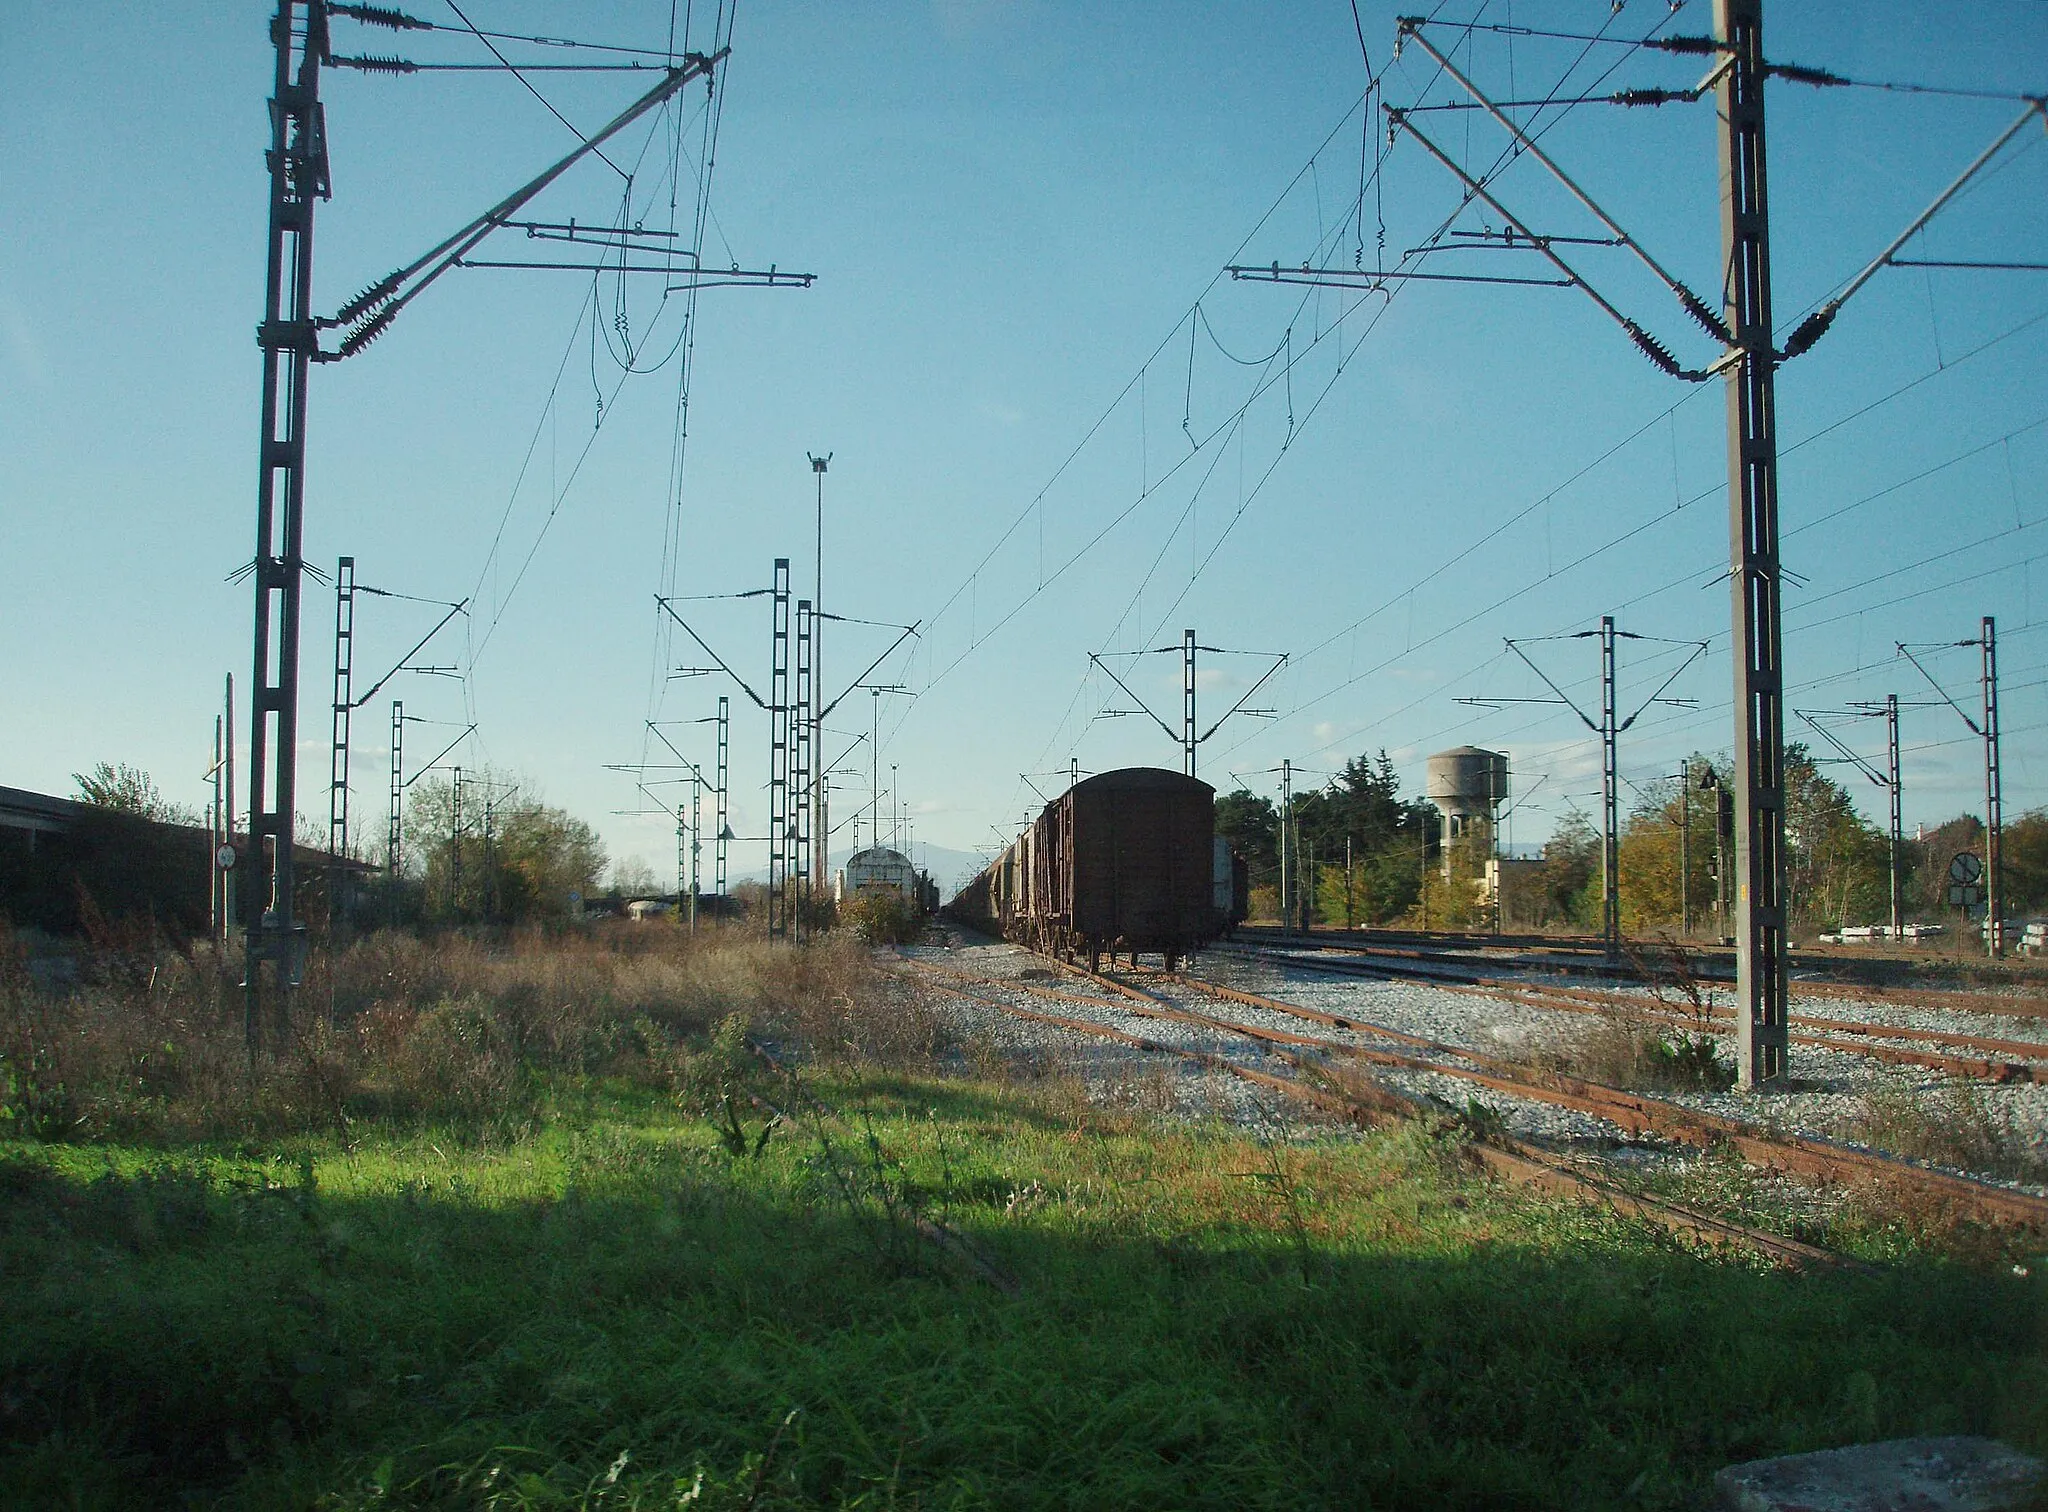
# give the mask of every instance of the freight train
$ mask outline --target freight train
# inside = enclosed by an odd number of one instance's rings
[[[1155,768],[1127,768],[1087,778],[1047,805],[1030,827],[954,898],[947,911],[963,925],[1069,959],[1085,954],[1095,970],[1104,955],[1158,953],[1171,971],[1182,958],[1229,931],[1246,913],[1246,867],[1214,832],[1214,789],[1189,775]]]
[[[904,906],[925,914],[938,911],[937,887],[928,874],[920,871],[900,852],[885,846],[873,846],[853,853],[835,878],[835,899],[843,903],[847,898],[882,893],[894,895]]]

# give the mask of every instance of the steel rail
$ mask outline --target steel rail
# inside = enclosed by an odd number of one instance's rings
[[[1798,1015],[1788,1021],[1806,1028],[1828,1028],[1844,1034],[1930,1041],[1957,1048],[1978,1049],[2018,1059],[1974,1059],[1811,1033],[1793,1033],[1788,1036],[1795,1043],[2002,1084],[2022,1081],[2048,1085],[2048,1044],[1994,1039],[1918,1029]],[[1450,992],[1492,996],[1538,1008],[1593,1013],[1625,1008],[1684,1025],[1689,1019],[1679,1011],[1662,1015],[1650,1004],[1579,991],[1578,1002],[1565,996],[1575,989],[1531,985],[1378,964],[1319,962],[1261,949],[1229,953],[1338,976],[1367,976],[1424,982]],[[1732,1010],[1709,1010],[1709,1021],[1733,1020]],[[1721,1033],[1719,1022],[1708,1022],[1706,1027]]]
[[[1689,1206],[1648,1197],[1575,1168],[1567,1162],[1504,1139],[1498,1142],[1472,1141],[1466,1147],[1481,1165],[1511,1181],[1599,1202],[1610,1208],[1715,1246],[1745,1246],[1793,1267],[1819,1266],[1868,1272],[1874,1268],[1832,1251],[1734,1222]],[[1023,1020],[1121,1043],[1142,1051],[1178,1057],[1308,1103],[1365,1126],[1391,1117],[1413,1119],[1423,1115],[1427,1105],[1379,1087],[1326,1088],[1256,1070],[1217,1053],[1168,1044],[1092,1021],[1039,1012],[996,1000],[954,983],[931,981],[933,987]],[[1070,997],[1031,983],[983,980],[988,986]],[[1306,1073],[1316,1068],[1281,1050],[1280,1056]],[[931,977],[950,973],[905,959]],[[1129,995],[1131,990],[1104,977],[1101,982]],[[1198,1015],[1172,1014],[1198,1023]],[[1210,1020],[1217,1027],[1234,1027],[1221,1020]],[[1081,999],[1101,1006],[1100,999]]]
[[[1753,1164],[1840,1180],[1858,1176],[1909,1180],[1950,1198],[2034,1228],[2048,1230],[2048,1199],[1809,1136],[1769,1132],[1735,1119],[1568,1076],[1542,1072],[1505,1062],[1491,1063],[1518,1074],[1508,1080],[1509,1091],[1603,1117],[1635,1133],[1645,1132],[1702,1146],[1728,1141]],[[1190,977],[1173,978],[1195,990],[1256,1007],[1313,1020],[1334,1017],[1297,1005]],[[1484,1083],[1492,1078],[1426,1063],[1424,1068]],[[1354,1020],[1349,1023],[1362,1032],[1392,1032]]]

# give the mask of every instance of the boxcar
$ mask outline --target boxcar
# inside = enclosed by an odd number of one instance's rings
[[[1103,954],[1158,952],[1169,968],[1219,932],[1214,900],[1213,788],[1197,779],[1163,769],[1133,768],[1103,773],[1078,783],[1046,808],[1032,829],[1029,943],[1067,957],[1085,953],[1097,968]]]

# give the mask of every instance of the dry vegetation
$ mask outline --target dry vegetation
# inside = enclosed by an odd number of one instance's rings
[[[1860,1110],[1844,1122],[1840,1132],[1850,1139],[1918,1161],[2018,1181],[2048,1184],[2048,1153],[2027,1137],[2011,1114],[2000,1111],[1979,1088],[1959,1081],[1918,1087],[1902,1082],[1866,1096]]]
[[[755,1034],[797,1043],[812,1057],[925,1064],[940,1045],[937,1017],[877,970],[857,942],[835,937],[796,953],[728,929],[691,935],[668,926],[615,926],[571,934],[525,935],[495,945],[457,937],[372,936],[335,955],[316,955],[284,1025],[264,1025],[273,1052],[249,1059],[239,976],[207,956],[145,946],[93,952],[72,991],[48,992],[34,986],[19,942],[0,942],[0,1117],[18,1133],[45,1140],[204,1138],[350,1128],[360,1120],[464,1124],[511,1135],[536,1119],[552,1078],[620,1077],[649,1086],[673,1083],[686,1045],[735,1015]]]

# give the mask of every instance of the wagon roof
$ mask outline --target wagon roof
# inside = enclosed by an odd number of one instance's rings
[[[1197,791],[1213,795],[1214,789],[1211,785],[1182,773],[1160,768],[1135,767],[1108,771],[1082,780],[1071,791],[1111,791],[1174,790]]]

